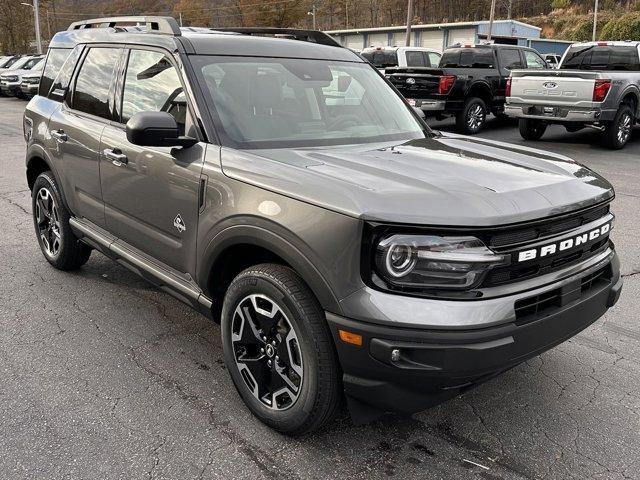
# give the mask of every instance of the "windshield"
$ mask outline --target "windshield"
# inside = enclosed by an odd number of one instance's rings
[[[30,70],[42,62],[43,58],[44,57],[36,57],[38,58],[33,58],[24,64],[22,68],[26,70]]]
[[[398,66],[397,50],[382,50],[367,50],[362,52],[361,56],[364,58],[377,68],[381,68],[394,67]]]
[[[236,148],[254,149],[356,144],[424,138],[427,133],[424,126],[416,117],[402,98],[396,94],[373,68],[365,63],[296,59],[212,56],[193,56],[192,62],[214,113],[218,116],[218,127],[225,142]]]
[[[11,65],[11,69],[16,70],[24,68],[25,64],[32,60],[32,57],[23,57],[19,59],[16,62]]]
[[[562,69],[598,70],[627,71],[636,71],[640,70],[638,51],[636,47],[632,46],[579,46],[571,47],[567,53],[560,67]]]
[[[19,59],[18,57],[9,57],[2,61],[1,65],[0,63],[0,68],[8,68],[14,65]]]

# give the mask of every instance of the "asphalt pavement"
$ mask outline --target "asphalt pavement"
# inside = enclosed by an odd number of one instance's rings
[[[617,196],[613,208],[618,217],[613,236],[622,260],[625,285],[621,301],[594,325],[562,345],[453,400],[408,419],[391,415],[365,426],[353,426],[345,410],[328,428],[302,439],[288,439],[257,422],[242,405],[223,365],[219,327],[96,252],[80,272],[64,273],[50,267],[40,253],[33,229],[30,196],[26,187],[21,119],[25,101],[0,97],[0,382],[0,479],[56,479],[361,478],[435,479],[494,478],[640,478],[640,133],[638,128],[629,147],[614,153],[599,145],[598,133],[590,130],[568,135],[561,127],[552,127],[542,140],[527,145],[569,155],[604,175],[616,186]],[[494,120],[482,137],[523,144],[514,125]],[[437,123],[437,128],[450,129],[451,121]]]

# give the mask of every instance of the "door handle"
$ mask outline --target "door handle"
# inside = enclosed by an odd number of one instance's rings
[[[128,159],[126,155],[122,153],[119,149],[113,148],[115,149],[104,149],[103,153],[114,165],[119,167],[122,166],[126,166],[128,163]]]
[[[68,138],[67,134],[62,130],[52,130],[50,135],[60,143],[67,142]]]

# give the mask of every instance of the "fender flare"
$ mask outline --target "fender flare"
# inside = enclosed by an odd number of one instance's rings
[[[471,83],[467,88],[465,92],[465,96],[466,98],[470,96],[470,92],[475,89],[481,89],[487,93],[490,100],[495,96],[489,83],[484,80],[478,80]],[[488,104],[487,107],[491,107]],[[481,96],[477,98],[482,98]]]
[[[628,85],[622,92],[619,97],[618,109],[624,97],[631,93],[635,96],[636,102],[636,112],[634,112],[637,116],[640,111],[640,90],[634,85]]]
[[[267,222],[270,228],[266,228],[262,224],[266,222],[261,219],[251,218],[252,225],[244,223],[229,226],[220,231],[208,242],[198,266],[197,281],[207,296],[211,296],[209,289],[209,277],[214,265],[224,251],[233,246],[243,244],[254,245],[270,251],[282,258],[301,276],[317,298],[323,309],[333,312],[341,312],[341,308],[337,297],[325,277],[309,259],[310,254],[305,256],[303,242],[299,241],[289,232],[287,236],[294,239],[293,241],[285,239],[284,235],[273,232],[274,226],[271,222]],[[285,230],[279,224],[276,229]],[[238,221],[237,217],[234,221]]]
[[[66,198],[62,183],[58,172],[54,164],[51,160],[45,148],[39,144],[35,143],[28,146],[26,154],[26,169],[28,170],[33,161],[37,158],[43,161],[49,168],[54,178],[63,201],[66,207],[69,208],[69,204]]]

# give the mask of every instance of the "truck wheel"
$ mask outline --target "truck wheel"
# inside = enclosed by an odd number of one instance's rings
[[[62,270],[74,270],[79,268],[87,262],[91,253],[91,248],[80,241],[74,234],[69,224],[71,215],[62,200],[55,180],[50,172],[43,172],[37,177],[32,190],[32,211],[35,230],[41,250],[48,262],[56,268]]]
[[[607,147],[615,150],[622,149],[630,139],[634,123],[634,113],[629,105],[623,103],[620,107],[615,116],[614,120],[606,125],[604,133],[604,142]]]
[[[542,121],[538,120],[522,118],[519,121],[519,131],[522,138],[526,140],[539,140],[544,134],[547,128],[547,124]]]
[[[472,97],[467,99],[461,112],[459,112],[456,118],[456,122],[457,130],[461,133],[472,135],[481,131],[484,127],[486,123],[487,111],[487,107],[485,103],[482,99],[476,97]]]
[[[336,412],[341,400],[338,360],[323,310],[309,288],[293,270],[277,264],[261,264],[244,270],[231,282],[224,299],[221,320],[224,359],[235,386],[249,410],[265,424],[282,433],[295,436],[315,430],[330,421]]]

